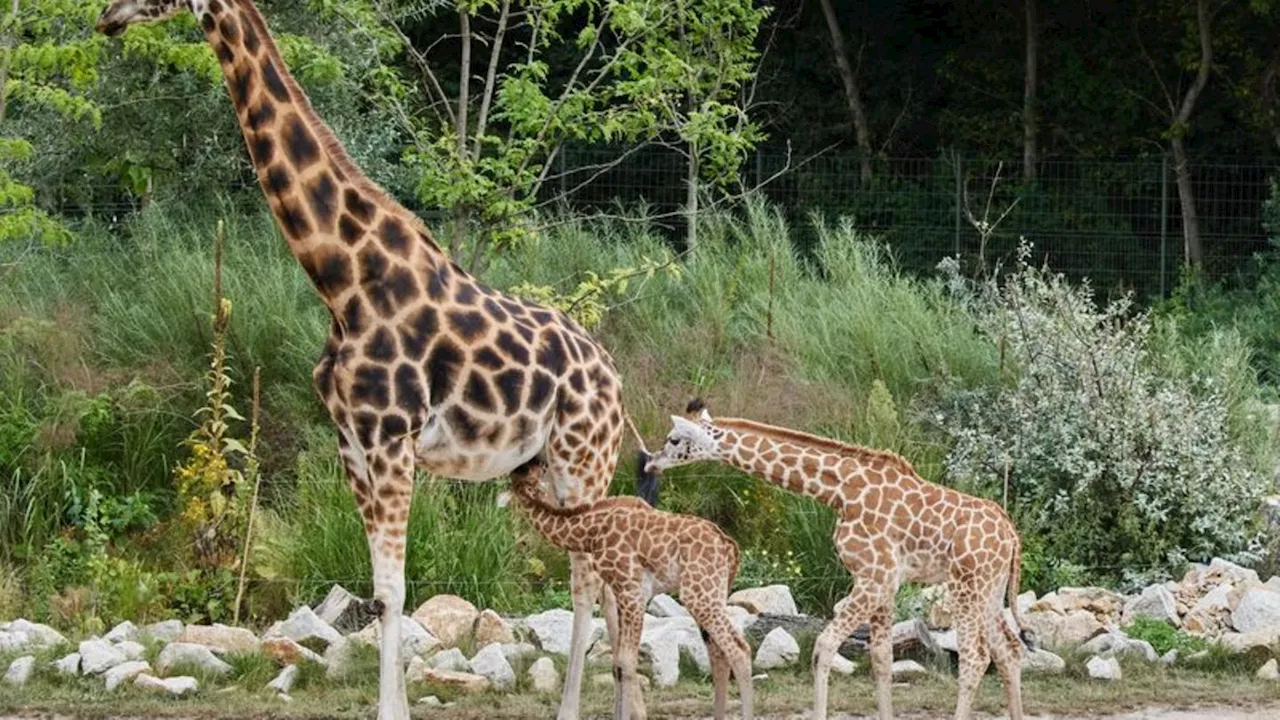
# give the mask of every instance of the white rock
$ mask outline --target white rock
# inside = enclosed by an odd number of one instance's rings
[[[231,672],[232,667],[215,656],[209,648],[198,644],[179,642],[168,644],[157,657],[156,667],[161,674],[168,675],[170,671],[180,666],[193,667],[212,674],[221,675]]]
[[[177,641],[182,643],[202,645],[217,653],[238,652],[253,652],[259,649],[259,639],[251,632],[242,628],[234,627],[221,624],[215,624],[210,626],[200,625],[191,625],[185,626]]]
[[[455,647],[444,650],[428,658],[426,662],[427,667],[442,670],[458,672],[470,672],[470,663],[460,649]]]
[[[800,650],[797,642],[787,631],[780,627],[776,627],[764,637],[758,649],[754,664],[757,669],[766,670],[785,667],[793,664],[798,660]]]
[[[425,656],[435,649],[441,646],[441,642],[418,622],[413,617],[402,615],[400,623],[401,643],[401,662],[406,664],[415,656]],[[376,648],[379,647],[381,635],[381,621],[375,620],[358,633],[347,636],[351,639]]]
[[[139,660],[146,654],[146,648],[142,644],[132,641],[124,641],[116,644],[116,648],[125,654],[125,657],[129,660]]]
[[[474,674],[487,678],[495,689],[504,690],[514,687],[516,681],[516,677],[513,669],[503,654],[499,643],[491,643],[480,650],[470,661],[470,671]]]
[[[1048,674],[1056,674],[1064,671],[1066,665],[1064,660],[1059,656],[1047,650],[1038,648],[1025,653],[1022,662],[1023,669],[1029,672]]]
[[[1238,632],[1247,633],[1274,628],[1280,628],[1280,594],[1260,586],[1247,590],[1242,596],[1231,616],[1232,625]]]
[[[743,633],[758,620],[758,616],[739,606],[729,604],[726,608],[730,621],[739,632]]]
[[[1097,679],[1108,680],[1119,680],[1122,676],[1120,664],[1116,658],[1112,657],[1107,657],[1093,656],[1086,664],[1086,668],[1090,677]]]
[[[932,636],[935,644],[942,650],[954,653],[958,653],[958,647],[957,632],[953,629],[940,632],[933,632]]]
[[[302,645],[314,645],[318,643],[320,647],[325,648],[342,637],[340,633],[322,619],[309,607],[304,605],[294,610],[273,632],[269,631],[266,635],[270,637],[286,637]]]
[[[469,602],[455,595],[444,594],[432,597],[417,608],[412,615],[418,622],[447,647],[456,646],[470,634],[479,615],[479,611]]]
[[[339,622],[344,619],[344,615],[353,615],[352,608],[354,603],[361,603],[360,599],[340,585],[334,584],[327,595],[314,609],[317,616],[327,624],[338,629]]]
[[[299,672],[298,666],[292,664],[283,668],[272,681],[268,683],[266,687],[278,693],[287,695],[291,689],[296,679]]]
[[[1127,602],[1122,613],[1122,623],[1126,625],[1139,618],[1150,618],[1164,621],[1175,627],[1180,626],[1180,620],[1177,611],[1177,603],[1172,593],[1164,585],[1153,585],[1144,589],[1140,595]]]
[[[530,616],[521,623],[530,630],[538,644],[544,652],[567,656],[570,647],[573,613],[563,609],[552,609]],[[604,620],[593,618],[586,646],[590,648],[604,633]]]
[[[125,653],[104,640],[98,639],[92,639],[80,642],[78,650],[81,657],[81,669],[84,674],[97,674],[105,671],[128,660]]]
[[[1034,632],[1040,643],[1049,649],[1058,650],[1075,648],[1099,634],[1105,632],[1105,627],[1092,612],[1085,610],[1073,610],[1064,614],[1053,612],[1031,612],[1023,617],[1028,629]],[[1038,601],[1043,603],[1049,596]]]
[[[27,655],[16,659],[11,662],[4,676],[3,681],[7,684],[17,686],[21,686],[25,684],[31,676],[33,672],[35,663],[35,657]]]
[[[853,674],[855,670],[855,663],[836,652],[832,657],[830,668],[834,672],[841,675],[848,676]]]
[[[1210,563],[1205,574],[1219,576],[1233,583],[1238,584],[1250,581],[1257,584],[1260,578],[1255,571],[1219,558],[1214,558]]]
[[[125,682],[131,681],[142,673],[151,671],[151,665],[144,661],[130,661],[115,666],[104,673],[105,685],[106,690],[111,691]]]
[[[9,633],[25,633],[30,643],[39,647],[48,648],[68,643],[67,639],[60,633],[47,625],[39,623],[33,623],[23,619],[19,619],[10,623],[6,629]]]
[[[69,654],[58,660],[53,662],[52,665],[59,674],[73,676],[78,676],[80,672],[81,657],[78,652]]]
[[[918,663],[912,660],[901,660],[893,662],[891,671],[892,679],[896,681],[908,680],[914,678],[923,677],[928,675],[928,670]]]
[[[1167,666],[1171,666],[1175,664],[1179,656],[1179,651],[1175,648],[1168,651],[1160,657],[1160,662]]]
[[[261,653],[283,666],[295,664],[305,660],[323,665],[325,661],[321,655],[290,638],[282,636],[263,638],[260,645]]]
[[[1108,633],[1096,637],[1079,647],[1083,653],[1105,656],[1135,655],[1143,658],[1149,662],[1158,662],[1159,656],[1149,642],[1141,640],[1136,640],[1117,633]]]
[[[1272,680],[1270,681],[1280,680],[1280,667],[1274,657],[1265,663],[1256,673],[1256,677],[1263,680]]]
[[[421,682],[428,667],[425,660],[421,657],[415,656],[410,661],[405,671],[405,678],[406,682]]]
[[[138,631],[135,625],[131,622],[126,620],[118,624],[102,638],[116,644],[126,641],[133,641],[137,639],[138,635]]]
[[[691,616],[654,617],[647,615],[641,635],[641,652],[651,659],[653,682],[660,687],[671,687],[679,681],[680,658],[682,654],[688,655],[703,673],[710,673],[710,662],[705,643],[702,639],[700,630]]]
[[[504,619],[491,609],[486,609],[480,613],[476,620],[473,633],[476,646],[481,647],[494,643],[505,644],[514,642],[515,638],[511,625]]]
[[[26,632],[14,631],[9,631],[0,631],[0,652],[10,652],[22,650],[32,644],[32,639]]]
[[[532,688],[538,693],[554,693],[559,689],[560,679],[553,661],[548,657],[541,657],[529,667],[528,674]]]
[[[183,633],[185,626],[182,621],[173,619],[158,622],[145,626],[142,630],[142,635],[161,642],[167,643],[176,641]]]
[[[326,650],[323,657],[326,668],[326,677],[330,679],[340,679],[345,677],[357,652],[360,645],[364,644],[362,640],[357,639],[355,635],[351,635],[331,644]]]
[[[1214,588],[1199,599],[1192,610],[1203,612],[1217,610],[1230,610],[1230,592],[1233,587],[1231,583],[1222,583]]]
[[[522,664],[527,658],[535,656],[539,653],[538,648],[529,643],[519,642],[517,643],[502,643],[501,648],[504,656],[513,667]]]
[[[1248,633],[1225,632],[1219,637],[1219,643],[1228,650],[1234,653],[1244,653],[1258,648],[1268,649],[1280,641],[1280,625]]]
[[[657,617],[689,616],[688,611],[673,598],[669,595],[665,594],[658,594],[652,598],[649,605],[648,612]]]
[[[442,708],[446,705],[437,696],[432,695],[422,697],[418,701],[419,705],[429,708]]]
[[[162,679],[143,672],[135,678],[134,685],[140,688],[156,692],[163,692],[173,696],[181,696],[198,692],[199,684],[196,678],[189,676],[179,676]]]
[[[1280,575],[1269,578],[1267,582],[1263,584],[1263,587],[1270,589],[1276,592],[1280,592]]]
[[[763,587],[743,589],[731,594],[728,599],[728,604],[742,606],[753,614],[770,614],[794,616],[799,614],[789,586],[778,584]]]

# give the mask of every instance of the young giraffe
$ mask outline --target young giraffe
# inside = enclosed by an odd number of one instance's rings
[[[555,503],[571,508],[604,496],[616,466],[625,422],[619,377],[609,354],[566,315],[492,291],[462,271],[433,240],[423,222],[365,176],[319,117],[283,62],[262,15],[250,0],[113,0],[97,21],[96,30],[115,37],[135,23],[168,19],[188,10],[194,13],[218,59],[261,187],[287,243],[333,316],[329,337],[312,378],[338,430],[340,453],[364,523],[372,559],[375,610],[381,615],[379,718],[409,718],[399,651],[403,605],[405,536],[415,465],[440,476],[475,481],[494,479],[535,458],[547,466]],[[602,586],[587,554],[571,554],[574,619],[569,660],[559,717],[576,719],[591,611]],[[614,626],[609,592],[601,597],[607,624]]]
[[[645,716],[636,669],[645,610],[654,593],[678,591],[680,599],[701,628],[707,647],[714,684],[714,718],[721,720],[725,715],[730,670],[738,683],[744,720],[752,719],[751,653],[748,644],[729,618],[726,605],[728,592],[739,567],[739,546],[714,523],[698,517],[659,511],[637,497],[607,497],[589,506],[567,509],[545,504],[540,483],[544,468],[535,462],[512,473],[512,491],[539,533],[557,546],[593,556],[596,569],[614,593],[618,614],[618,634],[609,634],[613,644],[615,681],[615,718],[641,720]]]
[[[841,643],[865,621],[871,628],[871,656],[880,720],[891,719],[891,622],[895,595],[901,582],[946,582],[956,628],[959,654],[959,690],[955,719],[968,720],[978,684],[992,658],[1003,680],[1011,719],[1022,719],[1020,683],[1023,633],[1016,635],[1002,617],[1005,595],[1019,629],[1022,625],[1016,601],[1020,574],[1020,539],[1009,517],[998,504],[927,482],[901,456],[738,418],[713,419],[699,400],[692,401],[686,412],[700,412],[696,422],[676,415],[664,447],[647,461],[646,473],[704,460],[723,462],[796,493],[807,495],[837,510],[837,522],[833,537],[840,559],[856,581],[848,597],[835,606],[835,616],[817,639],[814,650],[814,710],[811,720],[826,719],[828,682],[832,657]]]

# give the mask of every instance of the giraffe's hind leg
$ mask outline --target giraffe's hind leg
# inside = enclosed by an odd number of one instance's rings
[[[829,677],[833,657],[842,643],[853,631],[892,601],[893,594],[884,585],[869,578],[859,578],[855,587],[844,601],[838,605],[835,616],[818,637],[815,643],[813,653],[814,689],[814,708],[810,720],[825,720],[827,716]],[[888,720],[892,715],[891,707],[884,702],[888,696],[888,688],[881,689],[882,679],[878,671],[876,675],[878,708],[881,720]],[[878,668],[873,654],[873,672]]]
[[[959,688],[954,720],[970,720],[973,702],[981,680],[990,662],[990,650],[988,646],[988,628],[986,604],[981,598],[976,597],[971,589],[962,587],[957,583],[951,583],[949,590],[954,622],[957,634],[957,647],[959,656],[958,681]]]
[[[707,648],[714,691],[713,708],[713,719],[718,720],[724,720],[727,704],[728,682],[731,671],[726,657],[719,644],[714,641],[707,632],[702,630],[703,640]]]
[[[1005,621],[1003,606],[1003,582],[993,591],[987,614],[985,629],[987,644],[994,663],[1002,679],[1010,720],[1021,720],[1023,716],[1021,689],[1021,672],[1023,652],[1023,646],[1020,639]]]
[[[641,692],[637,670],[645,605],[639,583],[627,582],[616,587],[618,612],[619,636],[613,648],[615,684],[615,719],[620,720],[644,720],[644,704],[638,696]]]
[[[728,680],[731,673],[737,682],[744,720],[750,720],[752,716],[753,699],[750,648],[746,641],[733,625],[724,604],[727,587],[713,589],[700,584],[684,583],[680,592],[682,601],[702,630],[703,638],[707,646],[715,689],[714,711],[716,719],[723,718],[727,707]]]

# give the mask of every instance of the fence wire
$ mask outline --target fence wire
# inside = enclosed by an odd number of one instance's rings
[[[730,193],[753,187],[789,219],[796,243],[803,249],[816,240],[812,217],[848,218],[856,228],[879,237],[889,245],[903,270],[928,274],[946,256],[982,257],[990,263],[1009,259],[1022,237],[1033,243],[1036,259],[1076,279],[1087,277],[1101,290],[1133,290],[1140,300],[1167,296],[1177,284],[1184,254],[1182,210],[1172,161],[1163,156],[1111,161],[1051,160],[1040,163],[1035,183],[1022,183],[1019,162],[950,154],[942,157],[876,159],[871,182],[860,181],[857,155],[834,151],[807,157],[768,147],[752,154],[741,169],[741,184]],[[639,148],[567,147],[556,155],[538,194],[539,208],[559,207],[586,214],[643,208],[676,243],[683,239],[688,160],[670,147],[648,146]],[[1196,162],[1189,168],[1204,250],[1203,273],[1213,280],[1230,280],[1247,267],[1254,255],[1271,247],[1265,220],[1276,164],[1246,162]],[[36,187],[42,207],[75,221],[90,218],[118,223],[140,208],[141,199],[120,187],[99,181]],[[435,228],[450,214],[419,204],[408,188],[390,188]],[[236,182],[219,183],[219,190],[256,192],[251,169],[245,164]],[[156,187],[156,194],[207,193],[207,188]],[[984,241],[974,221],[1001,219]]]

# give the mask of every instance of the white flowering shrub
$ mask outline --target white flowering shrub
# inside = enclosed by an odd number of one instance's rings
[[[960,277],[956,263],[943,262],[951,290],[970,310],[981,333],[998,351],[1001,382],[977,389],[952,386],[943,392],[933,417],[954,442],[946,466],[953,484],[990,498],[1005,495],[1023,535],[1029,581],[1043,585],[1106,581],[1130,586],[1177,570],[1185,561],[1221,556],[1244,562],[1256,560],[1260,545],[1256,511],[1271,482],[1258,469],[1261,459],[1232,418],[1249,403],[1247,357],[1239,343],[1217,343],[1203,350],[1221,357],[1188,357],[1169,336],[1177,330],[1135,310],[1127,297],[1099,307],[1088,284],[1073,285],[1060,276],[1027,264],[1030,248],[1023,243],[1016,268],[999,278],[973,284]]]

